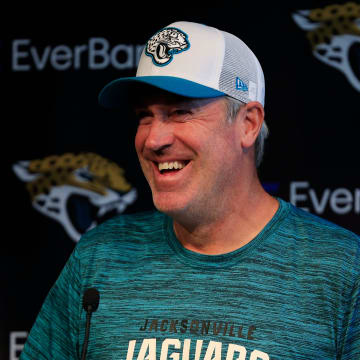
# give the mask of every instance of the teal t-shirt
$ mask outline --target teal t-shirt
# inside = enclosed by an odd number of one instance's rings
[[[360,359],[360,317],[359,313],[360,241],[359,236],[297,208],[279,198],[280,206],[276,214],[256,238],[236,251],[221,255],[204,255],[187,250],[176,239],[170,218],[156,211],[131,215],[123,215],[108,221],[86,234],[77,245],[56,283],[49,293],[21,354],[21,359],[80,359],[85,330],[85,312],[82,308],[82,295],[87,288],[96,287],[100,293],[100,305],[92,317],[87,359],[150,360],[201,360],[350,359]]]

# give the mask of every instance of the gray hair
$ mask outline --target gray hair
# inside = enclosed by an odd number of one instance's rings
[[[255,164],[258,169],[262,161],[264,153],[264,149],[265,141],[269,134],[269,130],[265,120],[264,120],[261,128],[255,143]],[[245,103],[238,100],[229,96],[224,96],[227,104],[227,116],[229,121],[232,122],[235,118],[237,114],[241,107],[246,105]]]

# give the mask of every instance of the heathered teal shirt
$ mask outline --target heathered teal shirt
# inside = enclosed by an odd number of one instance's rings
[[[259,235],[249,243],[236,251],[222,255],[202,255],[183,248],[174,235],[171,219],[162,213],[154,212],[119,216],[88,232],[78,244],[46,300],[25,345],[20,359],[80,359],[85,330],[85,314],[81,304],[83,292],[92,286],[100,291],[99,309],[93,313],[87,359],[150,360],[192,360],[343,359],[360,360],[360,317],[359,312],[360,240],[357,235],[296,208],[280,199],[280,206],[276,214]]]

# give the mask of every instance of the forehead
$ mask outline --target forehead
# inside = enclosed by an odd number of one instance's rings
[[[184,106],[194,108],[199,108],[214,102],[223,101],[224,97],[214,98],[191,98],[182,96],[165,91],[157,88],[152,87],[146,91],[138,91],[132,98],[131,106],[135,109],[139,109],[146,108],[153,105]]]

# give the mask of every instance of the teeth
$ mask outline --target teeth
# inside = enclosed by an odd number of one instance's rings
[[[181,169],[185,167],[185,164],[183,162],[175,161],[173,162],[168,162],[158,163],[158,165],[159,171],[163,170],[172,169]]]

